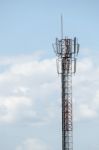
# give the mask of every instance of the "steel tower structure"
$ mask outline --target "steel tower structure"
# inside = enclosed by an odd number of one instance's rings
[[[76,61],[79,50],[79,45],[77,41],[76,36],[74,39],[66,38],[61,37],[63,38],[59,40],[60,39],[56,38],[56,41],[54,45],[53,45],[56,55],[58,56],[57,61],[57,68],[58,74],[61,74],[62,90],[62,150],[73,150],[73,121],[72,104],[72,74],[76,72]]]

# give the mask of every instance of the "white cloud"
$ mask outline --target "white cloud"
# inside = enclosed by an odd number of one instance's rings
[[[80,60],[77,65],[78,66],[77,71],[77,73],[75,77],[74,76],[73,85],[73,90],[74,100],[75,98],[74,104],[75,118],[77,120],[88,119],[94,119],[98,117],[99,115],[99,106],[97,109],[98,99],[99,83],[98,84],[99,76],[98,70],[99,70],[98,66],[96,66],[95,61],[89,58],[85,58]]]
[[[17,146],[16,150],[50,150],[49,146],[48,146],[43,142],[41,140],[32,138],[30,138],[26,139],[20,146]]]
[[[88,70],[89,71],[93,68],[93,64],[91,59],[89,58],[85,58],[81,60],[77,63],[78,72],[80,73],[80,74],[85,72],[86,73],[87,72],[88,74]]]
[[[81,104],[79,107],[79,109],[80,117],[87,118],[92,118],[97,117],[97,114],[95,110],[92,109],[94,108],[89,108],[91,107],[85,104]]]
[[[40,124],[44,122],[50,121],[51,117],[52,119],[54,115],[51,114],[53,113],[48,111],[50,106],[50,109],[53,109],[54,105],[53,103],[55,103],[50,99],[54,99],[55,95],[55,90],[56,92],[59,90],[58,81],[56,77],[56,70],[55,59],[33,60],[28,59],[28,61],[24,62],[23,56],[21,59],[19,64],[18,60],[16,60],[20,58],[17,57],[14,62],[12,60],[8,68],[4,71],[0,73],[0,109],[1,107],[0,116],[0,123],[6,123],[4,122],[12,123],[16,122],[29,123],[33,124],[38,123]],[[57,99],[57,97],[55,101],[56,103]],[[26,55],[25,58],[26,60]]]
[[[20,118],[20,116],[24,117],[24,112],[26,116],[26,112],[27,114],[31,111],[29,109],[31,108],[32,104],[32,100],[27,97],[23,96],[10,96],[8,97],[0,97],[0,123],[5,122],[7,123],[16,122],[16,120]],[[32,117],[36,116],[35,115],[35,112],[32,111]]]
[[[39,123],[49,122],[50,121],[57,116],[58,117],[60,112],[61,106],[61,99],[59,103],[59,99],[61,98],[61,87],[60,78],[57,78],[56,66],[56,62],[55,58],[51,59],[45,59],[41,60],[40,58],[38,59],[34,59],[30,56],[24,56],[20,57],[16,56],[12,61],[12,58],[8,57],[8,59],[10,63],[5,62],[1,62],[1,66],[4,65],[10,65],[3,71],[1,71],[0,76],[0,123],[8,122],[9,123],[20,122],[25,123],[27,122],[32,124]],[[98,66],[94,67],[94,63],[91,59],[87,57],[78,61],[77,66],[77,73],[73,79],[73,99],[75,99],[74,106],[74,112],[76,109],[76,115],[75,113],[76,118],[80,119],[84,119],[88,118],[91,119],[97,117],[98,117],[99,108],[98,105],[99,89],[99,85],[97,81],[99,80],[99,70]]]

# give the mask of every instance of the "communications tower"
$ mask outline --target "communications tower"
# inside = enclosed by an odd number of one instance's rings
[[[72,74],[75,74],[76,70],[76,62],[77,56],[79,52],[79,45],[75,36],[74,39],[73,39],[66,37],[63,38],[63,35],[61,39],[56,38],[56,41],[54,45],[53,44],[54,50],[58,58],[57,59],[57,68],[58,74],[61,74],[62,92],[62,150],[73,150],[73,121],[72,104]]]

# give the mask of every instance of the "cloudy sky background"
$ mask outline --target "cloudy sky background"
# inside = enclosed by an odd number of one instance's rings
[[[72,1],[62,0],[46,0],[36,1],[28,0],[22,1],[0,0],[0,150],[60,150],[61,148],[61,82],[56,70],[56,57],[52,48],[52,44],[55,40],[56,37],[60,37],[60,14],[63,13],[64,19],[64,35],[71,37],[77,36],[81,46],[77,66],[77,72],[73,79],[73,101],[74,123],[74,149],[79,150],[88,149],[93,150],[99,150],[99,145],[98,141],[99,137],[99,56],[99,45],[98,41],[99,35],[99,4],[98,0],[77,1],[79,0]]]

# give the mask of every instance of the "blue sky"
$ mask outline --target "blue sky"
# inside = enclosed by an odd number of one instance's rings
[[[99,62],[98,58],[99,50],[99,44],[98,40],[99,36],[99,0],[68,0],[70,1],[64,0],[35,0],[0,0],[0,149],[4,150],[61,150],[61,99],[60,78],[58,78],[56,70],[55,55],[52,48],[52,43],[54,43],[56,37],[60,38],[60,15],[63,14],[64,30],[64,36],[74,37],[75,35],[79,40],[80,46],[80,50],[77,67],[77,73],[75,77],[73,77],[73,92],[74,114],[74,149],[79,150],[88,149],[93,150],[98,150],[99,146],[98,142],[99,136],[99,85]]]
[[[98,6],[98,2],[97,0],[93,1],[94,0],[80,1],[77,0],[73,1],[50,1],[52,0],[34,1],[28,0],[22,1],[24,0],[18,1],[7,1],[5,0],[0,2],[0,21],[1,19],[0,28],[0,53],[3,54],[11,54],[26,53],[30,53],[35,50],[44,50],[52,54],[51,44],[55,37],[56,36],[60,37],[60,14],[62,13],[64,17],[64,34],[65,34],[72,37],[76,35],[79,39],[82,47],[84,47],[84,46],[97,49],[98,45],[98,40],[97,42],[99,31],[98,27],[99,25],[98,12],[99,14]]]

